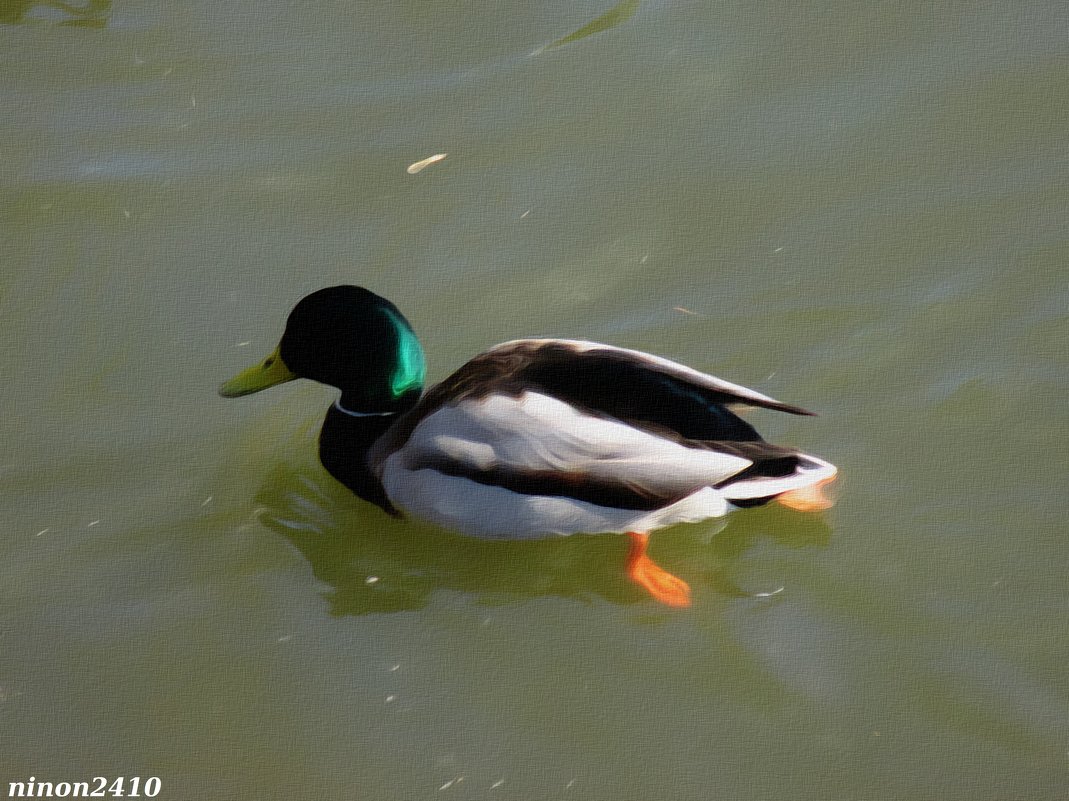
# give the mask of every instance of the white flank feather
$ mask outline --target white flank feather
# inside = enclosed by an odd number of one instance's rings
[[[446,456],[451,461],[486,470],[502,467],[582,473],[598,479],[638,484],[668,495],[677,495],[724,480],[750,466],[749,459],[712,450],[690,448],[612,419],[587,416],[561,400],[529,391],[518,398],[497,395],[443,407],[419,422],[403,449],[406,466],[414,469]]]
[[[712,488],[702,489],[672,505],[651,511],[605,507],[566,497],[527,495],[457,477],[445,475],[431,468],[409,471],[399,467],[400,455],[394,454],[384,462],[383,484],[392,501],[410,514],[471,536],[489,539],[535,539],[553,535],[638,531],[645,532],[682,522],[691,522],[726,514],[730,507],[725,499]]]
[[[750,466],[749,460],[715,451],[689,448],[614,420],[586,416],[562,401],[530,391],[518,398],[497,395],[442,407],[419,423],[401,450],[390,455],[381,465],[381,480],[392,502],[414,515],[475,536],[515,538],[586,532],[647,531],[676,523],[719,516],[729,511],[725,497],[710,486]],[[491,472],[496,468],[581,473],[602,481],[643,486],[668,496],[687,496],[673,504],[656,510],[616,509],[566,497],[529,495],[443,473],[434,467],[445,463]]]

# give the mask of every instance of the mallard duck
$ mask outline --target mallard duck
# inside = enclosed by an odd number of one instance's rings
[[[278,347],[266,359],[221,385],[220,395],[234,398],[300,377],[337,387],[342,393],[328,411],[319,438],[319,457],[326,470],[355,494],[395,517],[407,513],[473,537],[522,539],[578,533],[626,533],[630,539],[626,574],[658,601],[673,606],[689,605],[689,585],[654,563],[646,553],[650,531],[671,525],[720,516],[735,508],[761,505],[774,499],[799,510],[817,510],[831,505],[819,489],[834,478],[837,468],[822,459],[764,441],[752,426],[727,408],[732,405],[756,406],[803,416],[813,413],[655,355],[587,341],[532,338],[507,342],[478,355],[426,392],[424,352],[410,324],[393,303],[359,286],[336,286],[308,294],[292,311]]]

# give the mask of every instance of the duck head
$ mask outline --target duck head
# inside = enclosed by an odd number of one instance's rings
[[[221,385],[219,392],[223,397],[239,397],[297,378],[306,378],[339,388],[342,392],[342,401],[349,410],[374,412],[398,410],[411,405],[422,391],[425,375],[425,362],[422,348],[408,321],[391,302],[362,287],[343,285],[318,290],[299,301],[290,314],[280,344],[267,358]]]

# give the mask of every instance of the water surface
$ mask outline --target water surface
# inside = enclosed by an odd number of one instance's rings
[[[1060,799],[1069,785],[1067,406],[1069,335],[1066,226],[1067,12],[1063,2],[981,4],[602,2],[424,4],[140,2],[0,5],[0,365],[0,716],[0,781],[159,775],[166,799],[865,799]],[[359,282],[396,301],[422,335],[434,379],[490,344],[526,335],[588,338],[655,352],[820,412],[817,419],[752,413],[767,437],[813,451],[842,467],[838,506],[821,517],[764,508],[658,534],[652,554],[695,588],[690,610],[659,609],[622,579],[623,538],[594,536],[525,544],[482,543],[383,516],[334,483],[315,462],[315,436],[330,390],[294,384],[236,402],[216,397],[217,383],[273,348],[290,305],[308,291],[337,282]],[[405,167],[439,152],[449,155],[412,176]]]

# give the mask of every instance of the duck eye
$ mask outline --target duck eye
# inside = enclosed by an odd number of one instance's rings
[[[262,366],[266,369],[271,367],[275,361],[275,357],[272,356],[267,358]]]

